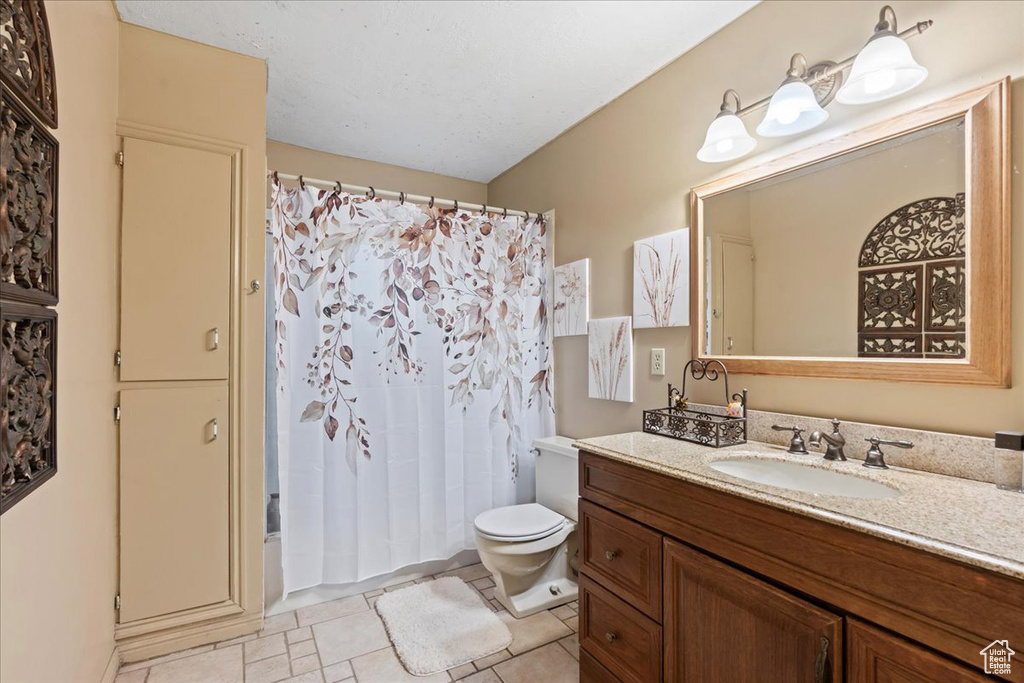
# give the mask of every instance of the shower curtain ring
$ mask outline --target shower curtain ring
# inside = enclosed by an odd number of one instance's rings
[[[502,213],[502,219],[507,218],[507,208],[503,208]]]
[[[342,185],[340,181],[336,181],[336,192],[340,195],[342,192]]]
[[[483,204],[481,213],[486,215],[488,211],[487,210],[487,205],[485,204]]]
[[[530,215],[529,211],[525,211],[525,219],[528,223],[530,220]]]
[[[371,185],[369,188],[369,192],[367,193],[367,197],[372,200],[376,198],[375,190]]]
[[[431,210],[434,206],[434,200],[435,202],[434,196],[431,196],[430,199],[428,206],[428,208],[431,208]]]
[[[454,200],[454,209],[453,209],[455,213],[458,213],[459,209],[458,202],[457,200]]]
[[[305,185],[304,180],[302,175],[298,175],[298,181],[300,185],[300,188],[304,190],[305,189]]]
[[[405,193],[400,191],[399,195],[400,205],[404,205],[405,199]]]
[[[272,176],[273,182],[275,185],[280,185],[280,181],[278,171],[276,171],[276,170],[272,172]]]

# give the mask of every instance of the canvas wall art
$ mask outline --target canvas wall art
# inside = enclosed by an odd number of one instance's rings
[[[651,328],[685,326],[689,325],[689,229],[683,229],[634,242],[633,297],[633,323],[636,328]]]
[[[590,320],[589,325],[588,350],[589,382],[589,397],[601,399],[628,402],[633,402],[633,381],[634,369],[632,331],[632,320],[629,316]]]
[[[554,273],[554,324],[553,328],[555,337],[582,335],[588,334],[589,308],[589,259],[583,259],[556,267]]]

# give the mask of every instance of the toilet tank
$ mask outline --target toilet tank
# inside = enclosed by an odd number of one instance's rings
[[[572,446],[573,439],[562,436],[552,436],[533,440],[533,445],[537,452],[535,467],[536,502],[574,521],[578,521],[578,450]]]

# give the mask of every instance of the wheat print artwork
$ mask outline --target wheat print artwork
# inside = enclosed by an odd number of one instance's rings
[[[684,229],[634,242],[633,299],[633,310],[634,326],[638,328],[650,328],[684,326],[689,325],[689,229]]]
[[[589,318],[589,259],[583,259],[556,267],[554,271],[554,318],[553,333],[554,337],[581,335],[586,335]]]
[[[589,353],[589,397],[594,398],[627,402],[633,402],[633,365],[632,322],[630,316],[590,320],[588,341]]]

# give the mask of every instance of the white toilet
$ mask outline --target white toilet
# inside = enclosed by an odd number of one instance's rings
[[[535,475],[536,503],[508,506],[485,511],[475,518],[476,543],[482,563],[492,573],[496,586],[496,597],[515,617],[519,618],[575,600],[578,594],[576,574],[577,554],[576,524],[578,517],[578,453],[568,437],[555,436],[535,440],[533,444],[537,452]]]

